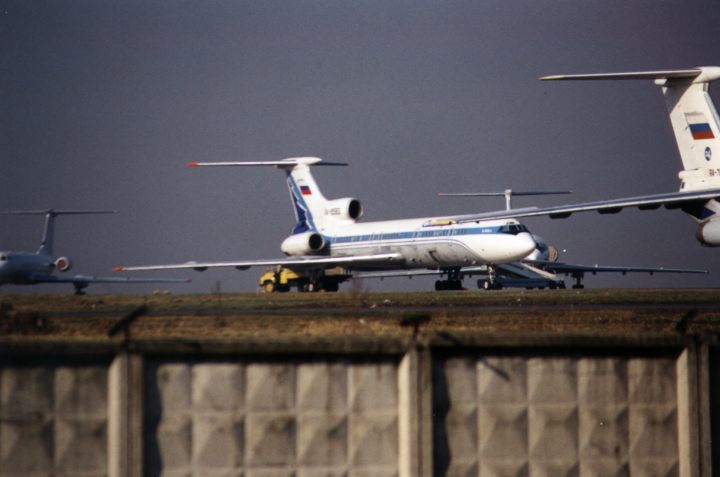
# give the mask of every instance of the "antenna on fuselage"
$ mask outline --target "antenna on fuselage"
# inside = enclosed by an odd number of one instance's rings
[[[53,256],[54,228],[54,218],[59,215],[79,215],[102,214],[114,214],[118,211],[110,210],[65,210],[45,209],[43,210],[26,210],[0,211],[0,215],[44,215],[46,219],[41,243],[36,254]]]
[[[482,197],[501,196],[505,196],[506,210],[512,210],[512,196],[528,196],[551,195],[560,195],[571,194],[573,191],[528,191],[518,192],[511,189],[507,189],[502,192],[480,192],[458,193],[438,193],[437,195],[441,197],[469,197],[478,196]]]

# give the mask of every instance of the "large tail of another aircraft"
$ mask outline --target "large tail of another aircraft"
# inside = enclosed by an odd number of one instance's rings
[[[720,119],[708,91],[709,83],[720,78],[720,67],[698,67],[693,69],[620,73],[551,76],[540,78],[544,80],[612,80],[635,79],[652,79],[662,90],[684,169],[679,176],[681,180],[680,191],[693,191],[720,187]]]

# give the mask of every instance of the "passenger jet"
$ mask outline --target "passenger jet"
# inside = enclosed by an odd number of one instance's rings
[[[189,163],[191,167],[271,166],[284,171],[297,223],[289,236],[283,241],[280,248],[289,258],[278,259],[198,263],[190,262],[185,264],[129,267],[116,267],[116,271],[191,269],[201,271],[215,267],[234,267],[242,270],[254,266],[279,265],[317,275],[310,282],[308,291],[323,289],[337,291],[337,284],[323,281],[323,269],[341,266],[349,270],[379,270],[439,268],[446,270],[448,278],[439,286],[443,289],[462,289],[459,273],[462,267],[476,265],[491,265],[519,260],[535,250],[536,244],[526,227],[513,218],[497,220],[479,220],[461,225],[444,218],[423,218],[370,222],[358,222],[363,213],[361,202],[354,198],[326,199],[312,176],[310,168],[314,166],[347,165],[343,163],[324,162],[316,157],[300,157],[277,161],[255,162]]]

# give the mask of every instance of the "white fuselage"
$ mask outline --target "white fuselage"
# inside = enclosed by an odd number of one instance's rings
[[[399,268],[455,268],[463,266],[504,263],[522,259],[535,249],[536,244],[532,236],[522,224],[515,220],[482,221],[466,224],[454,224],[440,219],[424,218],[349,224],[340,226],[322,228],[318,231],[325,239],[330,255],[335,256],[362,255],[394,252],[402,255],[403,261],[397,264]]]
[[[41,255],[25,252],[0,252],[0,284],[31,284],[35,283],[32,277],[35,274],[47,275],[52,273],[54,269],[53,258],[47,255]]]

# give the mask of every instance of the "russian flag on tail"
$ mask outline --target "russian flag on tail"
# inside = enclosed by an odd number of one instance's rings
[[[715,137],[706,117],[703,113],[686,113],[685,116],[692,135],[694,140],[708,139],[712,139]]]
[[[309,186],[301,185],[300,188],[301,194],[304,195],[313,195]]]

